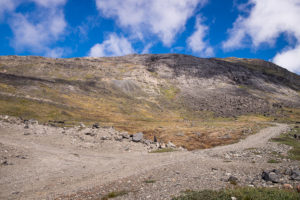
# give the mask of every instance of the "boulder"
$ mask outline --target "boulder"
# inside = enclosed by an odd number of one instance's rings
[[[150,146],[152,141],[148,140],[145,140],[142,142],[148,146]]]
[[[261,176],[263,180],[265,180],[267,182],[269,181],[273,183],[277,183],[281,182],[280,180],[281,176],[272,171],[270,172],[268,172],[264,171]]]
[[[292,172],[291,179],[296,181],[300,181],[300,170],[292,170]]]
[[[167,147],[172,148],[176,148],[176,145],[171,142],[168,142]]]
[[[120,134],[123,138],[128,139],[130,138],[130,136],[127,132],[123,132]]]
[[[133,141],[135,142],[139,142],[143,140],[143,133],[141,132],[134,134],[132,138]]]
[[[115,137],[114,135],[114,140],[122,142],[121,141],[123,140],[123,136],[121,135],[116,135]]]

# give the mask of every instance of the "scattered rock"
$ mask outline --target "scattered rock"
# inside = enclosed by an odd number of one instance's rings
[[[86,127],[84,123],[80,123],[79,127],[80,125],[80,128],[85,128]]]
[[[25,132],[24,135],[26,136],[31,134],[29,132]]]
[[[134,134],[132,140],[135,142],[140,142],[143,138],[143,133],[141,132]]]

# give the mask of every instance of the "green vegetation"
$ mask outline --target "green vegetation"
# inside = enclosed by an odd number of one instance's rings
[[[124,190],[120,191],[114,191],[109,193],[103,197],[102,198],[101,200],[105,200],[118,197],[120,196],[124,196],[124,195],[128,194],[128,191]]]
[[[294,138],[294,135],[300,135],[300,128],[294,128],[287,134],[283,134],[280,136],[276,138],[273,138],[272,141],[281,143],[293,147],[288,153],[288,158],[295,160],[300,160],[300,141]]]
[[[275,159],[271,159],[266,162],[268,163],[281,163],[281,161]]]
[[[157,180],[150,179],[149,180],[145,180],[144,183],[150,184],[151,183],[155,183],[156,181]]]
[[[290,191],[274,188],[253,188],[247,187],[245,188],[228,189],[224,190],[216,191],[211,190],[195,191],[188,191],[186,192],[182,195],[172,199],[175,200],[230,200],[232,196],[237,198],[235,199],[242,200],[300,200],[300,197],[298,193],[294,191]]]
[[[149,152],[152,153],[160,153],[171,152],[178,151],[176,149],[170,148],[163,148],[165,149],[160,149]]]
[[[171,86],[172,87],[166,88],[161,88],[160,90],[162,94],[163,94],[166,99],[171,100],[175,99],[176,95],[179,93],[179,89]]]

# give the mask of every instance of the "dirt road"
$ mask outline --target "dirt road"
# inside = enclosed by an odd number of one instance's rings
[[[45,128],[39,125],[25,130],[23,124],[17,124],[13,125],[2,121],[0,127],[0,155],[2,165],[0,167],[0,199],[54,199],[62,196],[66,199],[84,198],[88,197],[97,199],[108,191],[124,189],[134,191],[121,198],[128,199],[165,199],[177,194],[184,189],[219,188],[224,186],[224,182],[218,180],[229,173],[243,174],[246,176],[256,173],[258,169],[269,166],[264,157],[256,163],[251,165],[247,162],[239,160],[228,162],[224,162],[224,155],[228,152],[239,152],[251,148],[262,148],[266,147],[270,138],[288,130],[288,125],[280,124],[264,129],[255,135],[250,136],[244,140],[232,145],[218,147],[211,149],[188,152],[175,152],[159,154],[148,153],[141,144],[117,142],[105,142],[100,144],[77,139],[71,135],[62,134],[62,129],[49,127]],[[155,183],[149,185],[144,182],[148,179],[155,179]],[[42,129],[46,130],[42,134],[37,131]],[[212,168],[218,169],[212,175]],[[132,144],[131,151],[126,148]]]

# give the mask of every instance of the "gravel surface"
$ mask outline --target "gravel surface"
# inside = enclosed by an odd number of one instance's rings
[[[166,153],[148,153],[150,146],[117,137],[112,140],[103,140],[103,138],[119,136],[113,128],[103,128],[95,129],[84,127],[62,128],[33,124],[27,126],[19,120],[15,119],[5,120],[1,119],[0,124],[0,157],[1,161],[0,170],[0,199],[100,199],[110,192],[124,190],[128,193],[115,199],[169,199],[187,189],[217,189],[232,186],[227,179],[237,179],[237,184],[242,185],[280,187],[285,183],[291,184],[294,188],[300,181],[291,180],[286,177],[282,177],[280,183],[267,182],[261,179],[261,173],[266,170],[276,169],[281,170],[294,170],[300,163],[284,158],[290,147],[269,142],[269,139],[289,130],[289,126],[284,124],[276,124],[253,135],[238,143],[226,146],[222,146],[211,149],[192,151],[178,151]],[[280,163],[271,164],[266,161],[273,158],[279,159]]]

